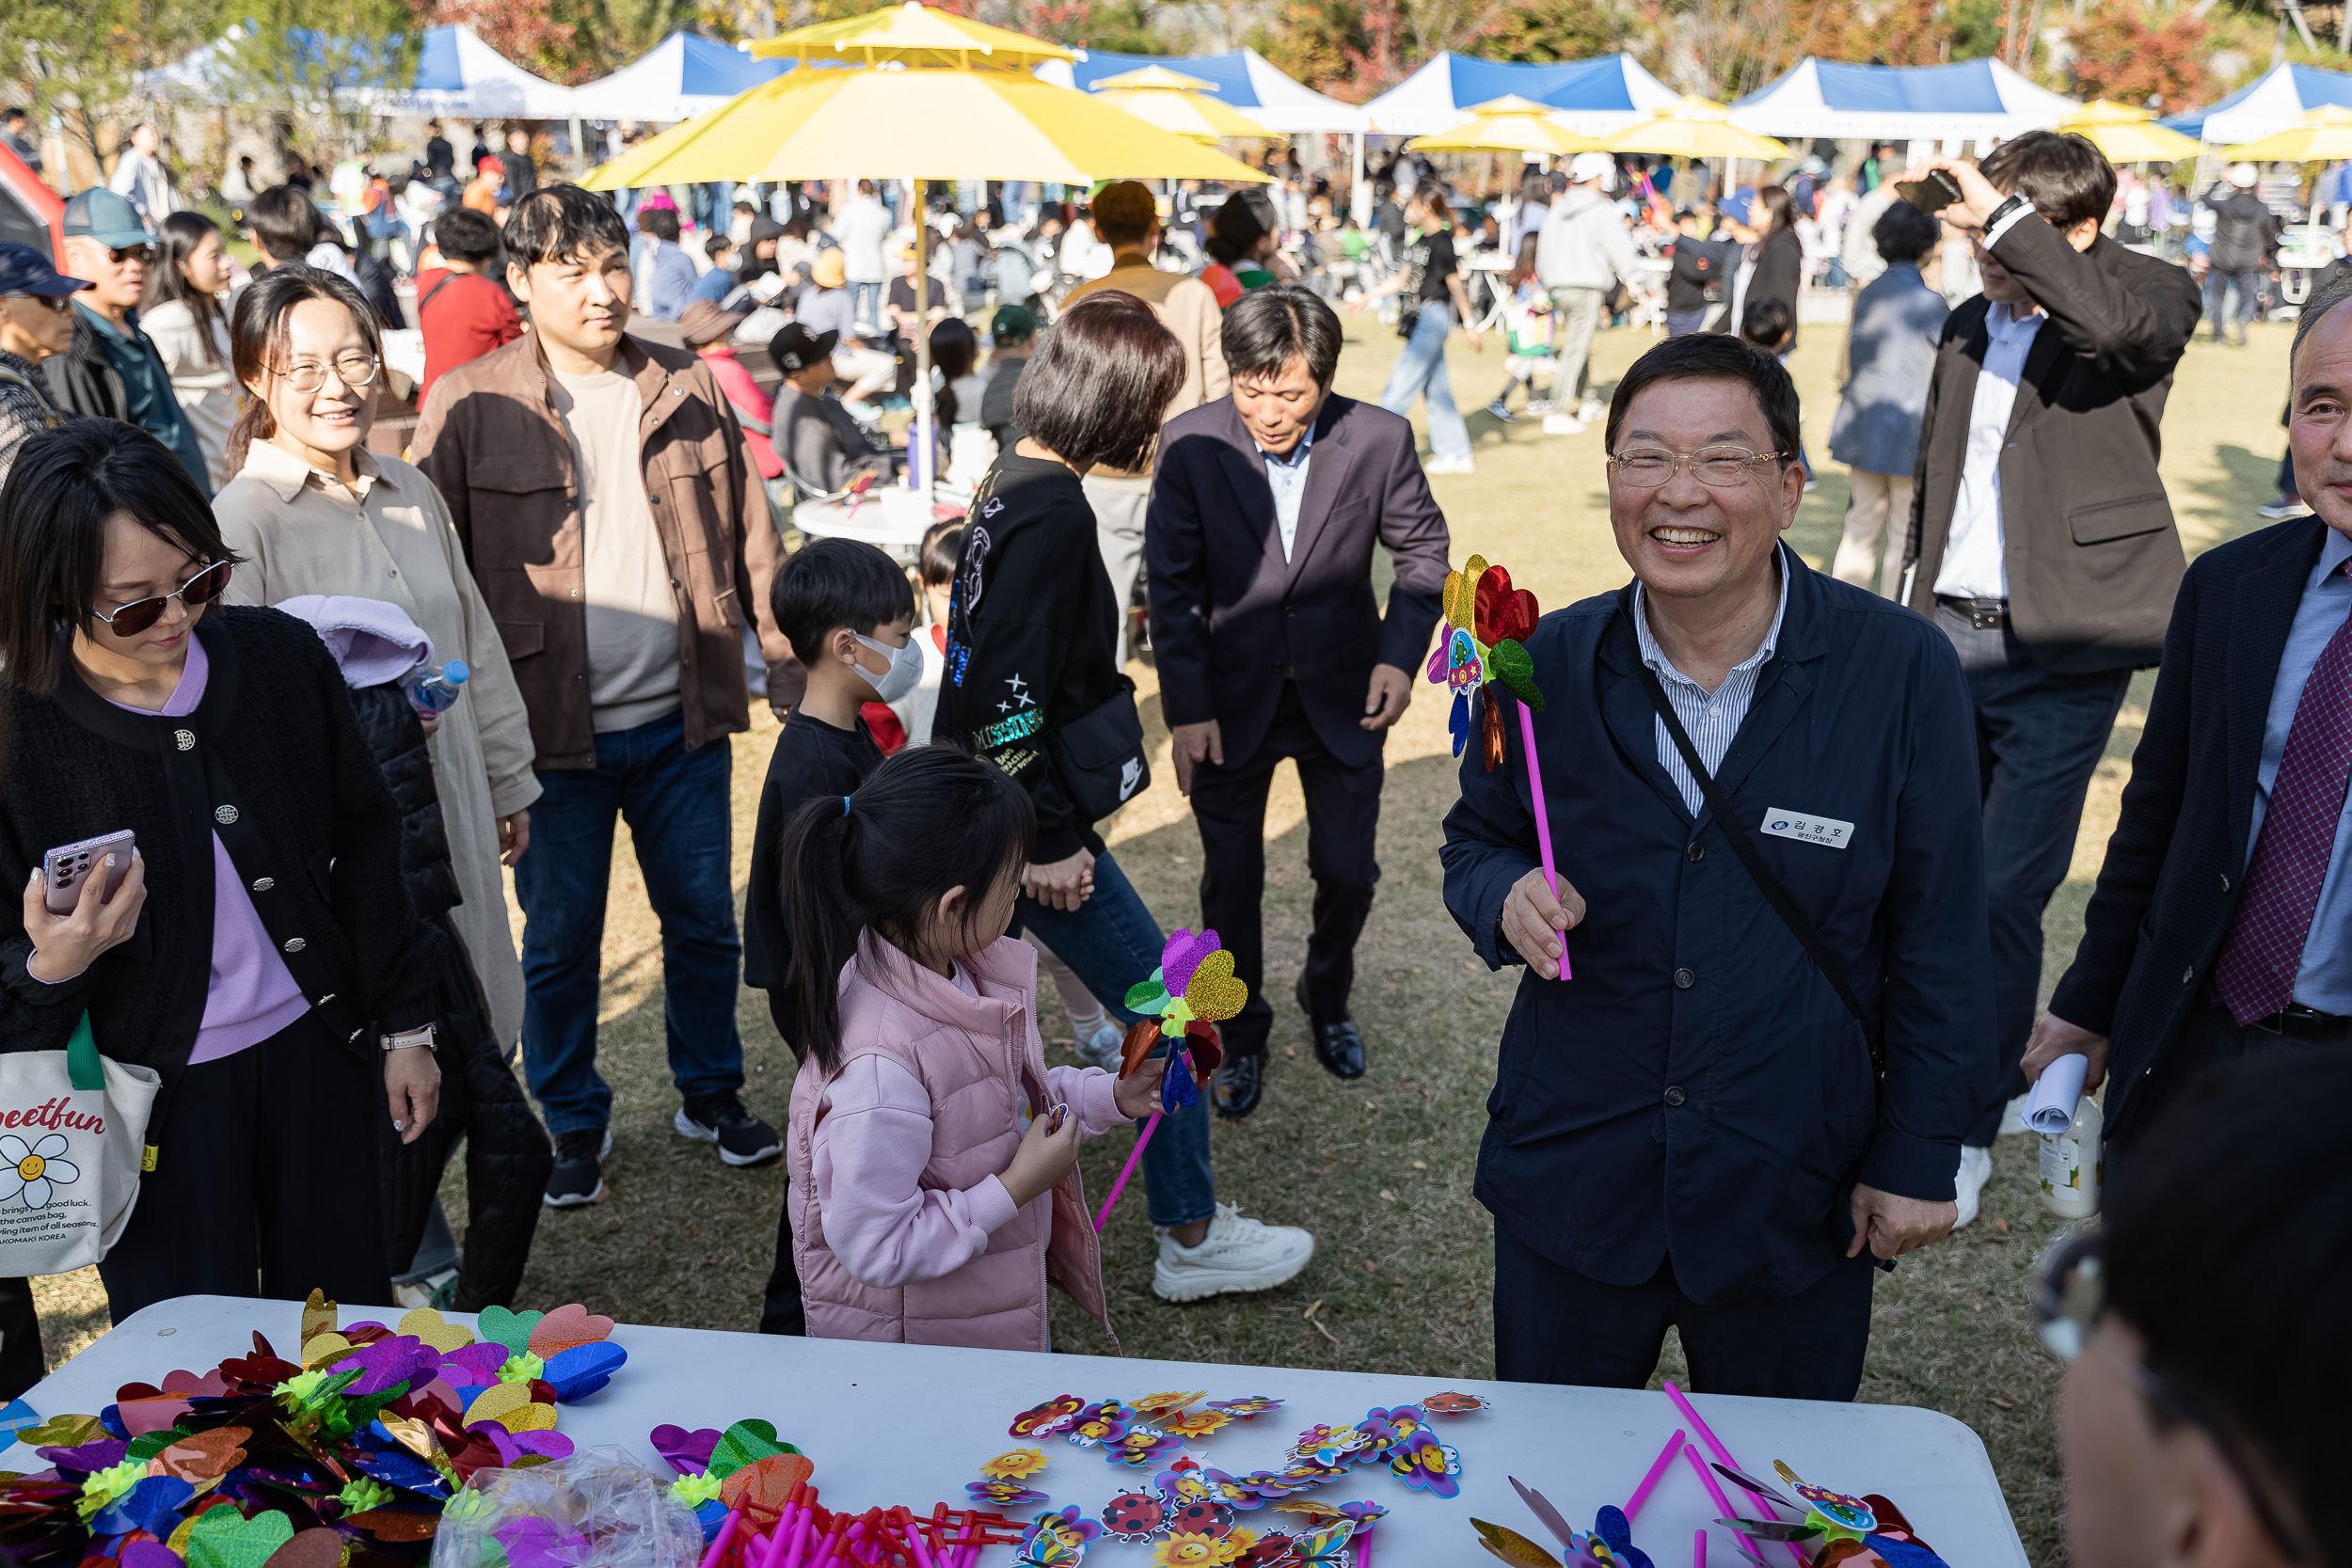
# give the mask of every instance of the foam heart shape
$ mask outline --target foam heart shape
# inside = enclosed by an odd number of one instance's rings
[[[197,1374],[182,1370],[167,1373],[162,1381],[162,1391],[191,1399],[201,1397],[224,1397],[228,1392],[226,1381],[216,1369],[199,1378]]]
[[[795,1490],[813,1474],[813,1465],[803,1454],[767,1455],[729,1474],[722,1483],[721,1498],[730,1510],[741,1508],[748,1514],[770,1519],[780,1513]]]
[[[515,1429],[506,1418],[532,1403],[526,1385],[500,1383],[485,1388],[468,1405],[463,1419],[464,1425],[469,1427],[485,1420],[497,1421]]]
[[[1164,948],[1161,974],[1164,987],[1170,996],[1184,994],[1194,972],[1203,960],[1219,947],[1218,935],[1211,928],[1196,933],[1180,927],[1168,937]]]
[[[1490,651],[1489,664],[1495,677],[1518,698],[1538,712],[1544,711],[1544,698],[1535,682],[1532,657],[1521,642],[1507,639],[1496,643]]]
[[[1603,1505],[1597,1513],[1594,1531],[1613,1550],[1622,1554],[1632,1546],[1632,1539],[1629,1521],[1625,1513],[1613,1505]]]
[[[468,1347],[476,1341],[472,1331],[462,1325],[449,1323],[437,1309],[429,1307],[413,1309],[400,1320],[397,1330],[400,1334],[413,1337],[445,1354]]]
[[[1131,1010],[1148,1014],[1156,1014],[1165,1009],[1169,995],[1162,983],[1160,974],[1155,971],[1153,976],[1131,988],[1124,999],[1126,1006]]]
[[[327,1331],[305,1339],[300,1355],[305,1366],[313,1369],[326,1366],[350,1354],[355,1347],[348,1338],[339,1332]]]
[[[1425,668],[1425,679],[1431,684],[1444,684],[1448,677],[1448,642],[1441,641],[1432,652]]]
[[[493,1305],[483,1309],[477,1316],[477,1330],[482,1339],[504,1346],[510,1353],[522,1354],[528,1350],[531,1334],[545,1314],[535,1311],[515,1313],[501,1307]]]
[[[413,1542],[432,1539],[437,1528],[438,1515],[412,1509],[380,1508],[344,1516],[342,1523],[365,1531],[378,1541]],[[283,1551],[273,1559],[266,1568],[288,1568]],[[316,1568],[333,1568],[337,1558],[328,1558]],[[336,1534],[332,1531],[320,1532],[306,1531],[305,1535],[315,1533]],[[339,1536],[336,1544],[340,1552],[341,1541]]]
[[[1232,954],[1220,950],[1203,958],[1185,988],[1185,999],[1194,1018],[1210,1022],[1221,1022],[1237,1016],[1248,1000],[1248,987],[1233,976]]]
[[[547,1359],[576,1346],[604,1341],[612,1336],[615,1325],[611,1318],[588,1312],[584,1307],[576,1303],[563,1306],[541,1317],[529,1335],[528,1345],[531,1353]]]
[[[57,1415],[37,1426],[25,1429],[17,1434],[17,1440],[31,1448],[54,1447],[72,1448],[90,1441],[102,1439],[107,1435],[103,1423],[96,1415]]]
[[[186,1568],[179,1555],[158,1542],[135,1540],[125,1544],[119,1558],[120,1568]]]
[[[321,1333],[333,1330],[337,1323],[337,1305],[325,1299],[321,1291],[314,1288],[305,1302],[300,1318],[300,1340],[307,1342]]]
[[[151,1466],[159,1466],[162,1472],[194,1483],[208,1481],[227,1473],[246,1457],[243,1441],[251,1434],[248,1428],[227,1425],[175,1439],[152,1458]]]
[[[420,1459],[429,1460],[437,1447],[431,1428],[424,1421],[389,1414],[380,1414],[376,1419],[386,1434]]]
[[[546,1363],[544,1379],[558,1401],[568,1403],[590,1396],[605,1387],[612,1377],[628,1359],[623,1347],[598,1340],[572,1346],[552,1355]]]
[[[1466,747],[1470,726],[1470,701],[1467,691],[1456,691],[1449,713],[1448,727],[1452,741],[1452,754],[1456,758],[1460,757]]]
[[[1127,1078],[1139,1069],[1158,1041],[1161,1032],[1157,1022],[1147,1018],[1130,1025],[1122,1043],[1120,1079]]]
[[[186,1399],[167,1397],[124,1401],[118,1405],[118,1413],[126,1432],[134,1437],[170,1430],[192,1406]]]
[[[343,1541],[339,1531],[326,1528],[314,1528],[299,1531],[268,1558],[264,1568],[337,1568],[342,1557]]]
[[[1196,1073],[1201,1081],[1207,1082],[1221,1061],[1221,1040],[1214,1025],[1204,1021],[1196,1021],[1186,1024],[1184,1031],[1185,1047],[1192,1059]]]
[[[1476,589],[1489,566],[1483,555],[1473,555],[1466,562],[1457,579],[1450,578],[1447,619],[1450,624],[1467,630],[1475,630]]]
[[[284,1513],[267,1512],[248,1520],[240,1516],[233,1508],[216,1508],[200,1516],[189,1535],[186,1553],[189,1568],[263,1568],[276,1552],[292,1540],[295,1532],[291,1519]]]
[[[1500,565],[1489,567],[1480,579],[1475,590],[1473,633],[1481,642],[1490,644],[1508,637],[1522,640],[1532,635],[1540,613],[1536,600],[1530,591],[1513,588],[1507,570]]]
[[[752,1418],[735,1422],[723,1432],[712,1453],[708,1473],[723,1479],[746,1465],[774,1454],[799,1452],[796,1448],[779,1441],[774,1426],[765,1419]]]

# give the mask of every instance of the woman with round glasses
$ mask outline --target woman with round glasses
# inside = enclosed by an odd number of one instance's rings
[[[463,555],[440,493],[415,467],[364,448],[375,412],[381,358],[375,319],[358,290],[336,275],[294,265],[270,270],[240,294],[232,325],[232,365],[250,400],[229,444],[233,478],[214,502],[224,537],[241,560],[231,601],[265,605],[311,594],[380,600],[395,606],[430,637],[436,664],[462,658],[472,671],[460,697],[430,728],[429,752],[462,901],[451,915],[488,1000],[497,1038],[509,1049],[519,1037],[524,987],[507,917],[500,866],[518,859],[529,843],[529,808],[539,796],[527,715],[498,632]]]
[[[419,924],[401,879],[399,814],[358,729],[336,663],[310,627],[279,613],[218,604],[238,564],[192,476],[150,433],[111,420],[80,420],[27,440],[0,493],[0,870],[24,889],[19,915],[0,918],[0,1051],[61,1050],[85,1014],[103,1055],[157,1070],[164,1082],[144,1134],[151,1158],[130,1225],[100,1266],[115,1321],[156,1301],[195,1291],[300,1299],[315,1287],[346,1300],[389,1300],[377,1203],[377,1118],[416,1138],[438,1108],[430,994],[447,958],[442,939]],[[47,909],[44,851],[127,830],[135,836],[119,888],[93,873],[64,915]]]

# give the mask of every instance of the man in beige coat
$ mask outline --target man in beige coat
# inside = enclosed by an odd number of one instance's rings
[[[1227,395],[1230,380],[1221,346],[1221,310],[1211,289],[1197,277],[1160,270],[1152,264],[1162,232],[1154,198],[1147,186],[1132,180],[1106,184],[1091,202],[1095,228],[1116,255],[1109,274],[1073,288],[1062,300],[1063,310],[1091,293],[1113,289],[1142,298],[1183,344],[1185,359],[1185,380],[1162,418],[1170,419]],[[1097,519],[1098,541],[1118,603],[1123,610],[1130,602],[1142,558],[1145,515],[1151,486],[1150,467],[1135,473],[1098,468],[1083,478],[1083,488]],[[1123,665],[1126,654],[1127,617],[1121,614],[1118,657]]]

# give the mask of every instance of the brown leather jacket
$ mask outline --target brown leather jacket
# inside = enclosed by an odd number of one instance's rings
[[[438,487],[501,638],[527,706],[538,769],[595,767],[578,485],[570,439],[550,399],[546,361],[534,331],[439,378],[426,400],[410,458]],[[746,464],[743,436],[723,392],[698,355],[626,336],[617,368],[633,376],[642,394],[642,464],[678,607],[680,682],[686,745],[691,749],[749,727],[748,689],[739,634],[747,609],[756,619],[771,704],[785,708],[799,701],[805,676],[773,621],[768,591],[783,551],[763,489]]]

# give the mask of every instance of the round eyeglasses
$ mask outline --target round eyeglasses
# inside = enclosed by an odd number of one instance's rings
[[[1747,482],[1755,464],[1785,456],[1778,452],[1760,453],[1738,445],[1712,445],[1685,453],[1660,447],[1631,448],[1608,459],[1612,473],[1621,482],[1637,488],[1656,488],[1669,483],[1678,469],[1686,466],[1701,483],[1714,488],[1734,488]]]
[[[317,392],[325,386],[329,371],[346,388],[357,390],[372,386],[380,371],[380,362],[373,355],[347,354],[337,358],[329,365],[305,361],[282,368],[273,368],[273,372],[287,381],[294,391],[305,395]]]

